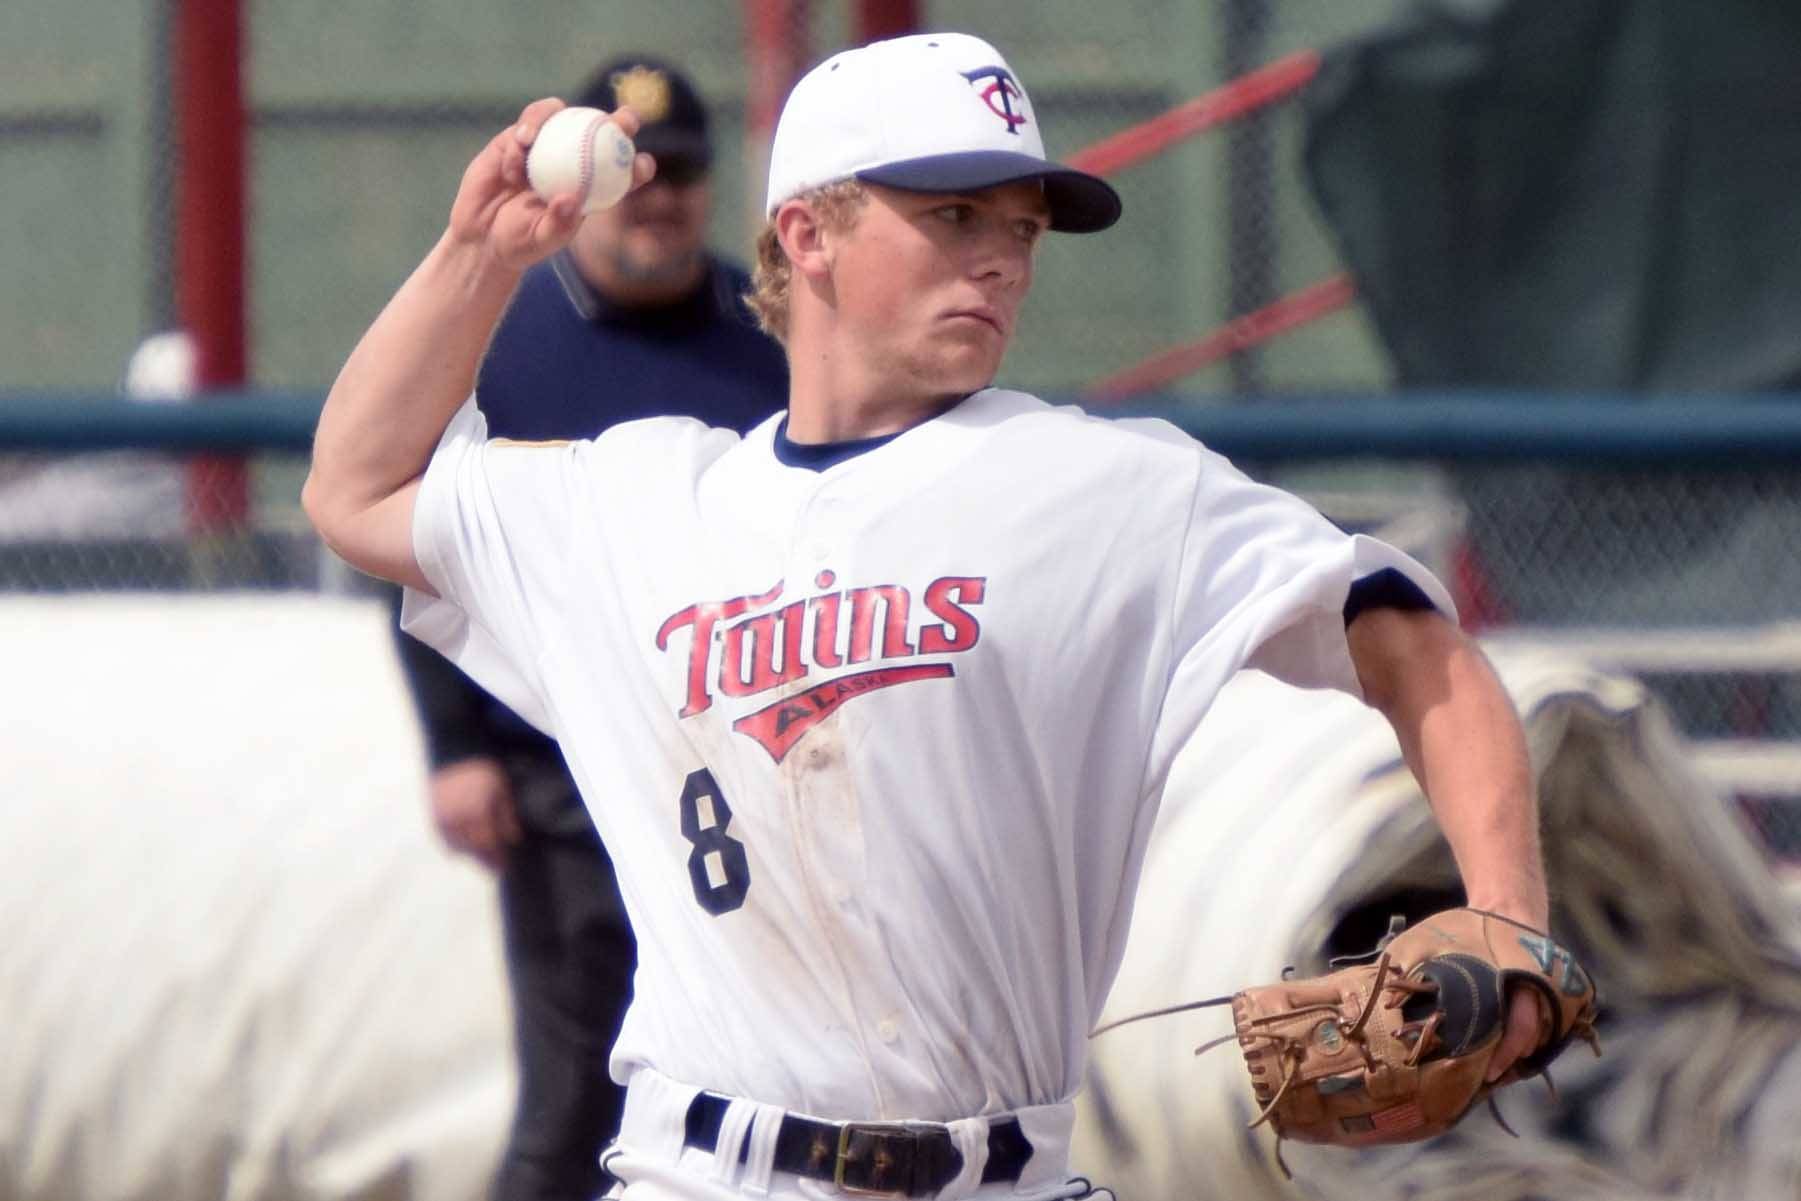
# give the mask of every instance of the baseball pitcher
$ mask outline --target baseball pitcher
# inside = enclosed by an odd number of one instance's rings
[[[979,39],[947,32],[876,43],[827,59],[793,89],[773,144],[753,303],[791,360],[789,407],[744,436],[673,417],[626,423],[584,442],[524,444],[489,438],[470,394],[483,347],[523,270],[569,242],[580,220],[572,196],[543,201],[525,185],[525,149],[559,101],[536,102],[472,160],[452,205],[447,230],[350,354],[323,411],[304,503],[326,541],[353,564],[410,588],[404,623],[560,741],[616,865],[641,950],[634,1000],[610,1063],[628,1092],[623,1130],[606,1160],[628,1199],[859,1196],[1049,1198],[1085,1195],[1067,1150],[1088,1035],[1121,959],[1139,869],[1171,761],[1231,675],[1247,667],[1361,697],[1388,716],[1454,850],[1472,905],[1542,931],[1548,918],[1527,756],[1516,714],[1484,659],[1457,631],[1446,591],[1423,567],[1383,543],[1343,533],[1294,496],[1257,484],[1168,423],[1102,420],[993,385],[1050,232],[1098,233],[1121,215],[1110,186],[1045,158],[1039,112],[999,52]],[[1508,995],[1489,1080],[1543,1044],[1549,1019],[1526,989]]]

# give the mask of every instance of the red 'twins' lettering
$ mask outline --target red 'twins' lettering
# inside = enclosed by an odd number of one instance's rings
[[[913,596],[906,586],[889,584],[835,590],[835,573],[821,571],[814,582],[821,592],[771,609],[784,590],[783,582],[760,594],[689,605],[668,617],[657,632],[656,648],[669,651],[672,637],[682,630],[691,630],[682,718],[710,709],[716,695],[748,697],[839,667],[965,652],[977,645],[981,625],[969,609],[984,601],[986,577],[944,577],[930,582],[921,598],[925,610],[934,619],[913,628]]]

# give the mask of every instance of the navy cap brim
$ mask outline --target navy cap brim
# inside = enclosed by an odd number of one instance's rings
[[[1073,233],[1100,232],[1116,223],[1123,205],[1116,191],[1101,178],[1023,153],[1000,151],[965,151],[901,161],[856,172],[860,180],[909,191],[934,192],[968,192],[1028,179],[1042,179],[1053,231]]]

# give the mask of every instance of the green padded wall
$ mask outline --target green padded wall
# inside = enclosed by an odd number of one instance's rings
[[[515,0],[359,0],[358,4],[247,0],[246,79],[252,108],[249,254],[253,385],[309,390],[326,386],[356,337],[438,233],[464,162],[527,98],[572,89],[601,58],[628,47],[658,52],[687,63],[715,104],[720,148],[714,240],[742,257],[761,188],[745,181],[741,6],[729,0]],[[166,185],[173,152],[152,119],[166,0],[13,0],[0,8],[0,189],[8,232],[0,244],[0,390],[112,387],[131,349],[168,311]],[[1053,238],[1044,251],[1026,328],[1004,371],[1006,383],[1061,394],[1211,328],[1227,317],[1225,141],[1209,134],[1118,176],[1128,219],[1100,238]],[[1080,0],[966,0],[923,5],[929,22],[949,22],[996,41],[1033,90],[1053,153],[1066,154],[1220,82],[1220,0],[1128,0],[1102,7]],[[1361,317],[1339,314],[1264,352],[1271,387],[1324,388],[1379,381],[1385,369]],[[1274,117],[1277,164],[1271,208],[1281,290],[1299,287],[1337,269],[1296,172],[1299,125],[1290,109]],[[1269,57],[1347,34],[1384,16],[1399,0],[1272,0]],[[817,0],[811,36],[818,55],[846,39],[848,3]],[[1225,390],[1231,383],[1222,368],[1186,380],[1185,390]]]

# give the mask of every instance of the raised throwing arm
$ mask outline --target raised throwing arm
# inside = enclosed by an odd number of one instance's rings
[[[331,549],[361,571],[429,592],[414,556],[411,538],[413,504],[419,480],[444,429],[473,388],[481,355],[524,270],[568,243],[580,224],[579,197],[573,192],[546,203],[530,189],[525,172],[526,152],[542,124],[563,102],[547,98],[525,107],[517,123],[493,137],[465,170],[445,232],[360,339],[330,391],[316,432],[312,466],[301,497],[307,514]],[[633,184],[642,184],[655,168],[647,156],[638,155]],[[636,133],[638,121],[627,109],[614,116],[628,135]]]

